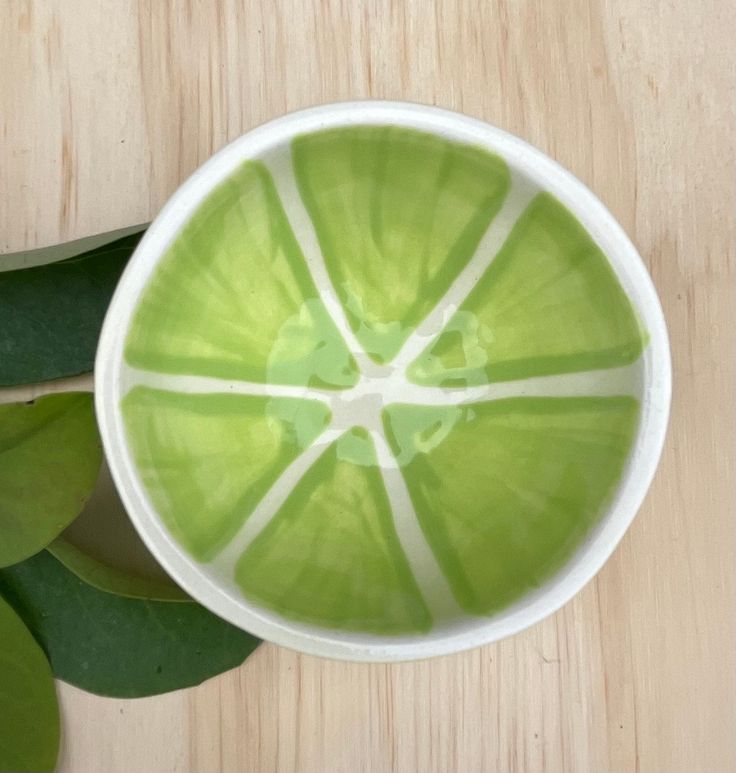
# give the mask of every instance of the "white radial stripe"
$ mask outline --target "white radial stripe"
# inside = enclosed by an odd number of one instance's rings
[[[316,440],[287,467],[263,497],[237,533],[215,559],[219,570],[224,570],[227,576],[233,577],[237,562],[243,553],[252,542],[270,522],[307,471],[331,443],[342,434],[343,430],[327,427]]]
[[[373,431],[370,433],[375,445],[380,469],[391,507],[394,524],[401,546],[424,599],[436,623],[468,616],[459,607],[420,527],[404,478],[390,449],[382,433]]]
[[[281,202],[296,239],[301,249],[323,303],[362,371],[371,367],[369,358],[355,336],[328,273],[313,223],[304,205],[294,176],[291,149],[262,159],[270,171]]]
[[[470,261],[454,280],[444,295],[406,340],[391,364],[395,368],[404,369],[424,350],[431,340],[441,332],[451,317],[473,288],[496,256],[519,218],[539,190],[522,177],[512,171],[510,188],[501,208],[489,226]]]
[[[322,390],[306,387],[260,383],[191,375],[175,375],[149,371],[128,367],[125,371],[123,377],[124,382],[122,392],[125,393],[136,386],[144,386],[155,389],[188,394],[221,394],[225,393],[243,395],[312,399],[330,403],[335,395],[328,390]]]
[[[534,397],[635,396],[641,393],[641,381],[643,377],[641,360],[632,364],[620,367],[574,373],[551,375],[456,389],[436,387],[424,387],[407,383],[404,389],[406,397],[397,396],[396,402],[429,405],[449,405],[479,402],[517,397]]]
[[[454,405],[518,397],[563,397],[636,395],[640,393],[643,374],[641,360],[622,367],[546,376],[460,388],[422,386],[410,383],[400,373],[394,372],[384,379],[369,379],[364,377],[357,386],[347,390],[336,391],[296,386],[259,383],[190,375],[173,375],[127,367],[123,376],[123,394],[138,385],[161,390],[191,394],[233,394],[318,400],[329,405],[337,422],[344,429],[359,423],[372,431],[380,426],[380,420],[363,407],[376,409],[370,403],[372,394],[383,404],[404,403],[423,405]],[[50,387],[58,382],[49,382]]]

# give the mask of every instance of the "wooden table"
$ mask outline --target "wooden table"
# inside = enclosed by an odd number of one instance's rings
[[[556,158],[597,192],[634,239],[660,290],[674,353],[674,405],[667,447],[654,485],[632,529],[598,578],[555,616],[512,639],[458,656],[411,664],[362,665],[325,661],[264,644],[241,668],[194,689],[137,701],[102,699],[59,684],[64,720],[61,771],[211,772],[506,771],[733,771],[736,767],[734,465],[734,104],[736,6],[727,0],[679,2],[644,0],[527,2],[342,0],[230,1],[4,0],[0,14],[0,251],[29,248],[149,220],[188,174],[227,141],[268,118],[315,103],[365,97],[414,100],[463,111],[516,133]]]

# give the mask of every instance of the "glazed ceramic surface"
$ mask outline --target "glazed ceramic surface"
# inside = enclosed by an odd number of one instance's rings
[[[226,148],[186,182],[148,231],[121,281],[106,322],[98,357],[98,414],[111,467],[130,514],[148,545],[184,588],[216,612],[262,637],[319,654],[369,659],[418,657],[467,647],[514,632],[556,609],[601,566],[634,515],[656,466],[666,425],[670,385],[666,333],[655,293],[635,250],[593,194],[548,159],[519,141],[476,121],[435,109],[388,103],[354,103],[307,110],[259,128]]]

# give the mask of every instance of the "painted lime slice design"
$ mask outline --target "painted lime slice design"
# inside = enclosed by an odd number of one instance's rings
[[[210,576],[263,611],[298,624],[388,636],[419,633],[475,615],[490,615],[542,584],[574,554],[615,495],[639,426],[638,395],[645,335],[605,255],[562,203],[509,172],[503,160],[482,149],[395,127],[360,126],[305,135],[258,161],[246,162],[204,200],[161,259],[135,308],[126,340],[122,409],[129,448],[149,504],[173,536]]]

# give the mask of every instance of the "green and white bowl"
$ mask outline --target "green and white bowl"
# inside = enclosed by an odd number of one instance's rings
[[[310,653],[359,660],[410,659],[461,650],[512,634],[558,609],[598,571],[631,523],[653,476],[665,434],[672,383],[666,329],[655,290],[637,252],[603,205],[577,180],[528,144],[481,122],[438,109],[400,103],[360,102],[324,106],[293,114],[259,127],[218,152],[178,190],[146,233],[124,274],[105,320],[96,366],[96,406],[107,458],[124,503],[145,543],[178,583],[212,611],[260,637]]]

